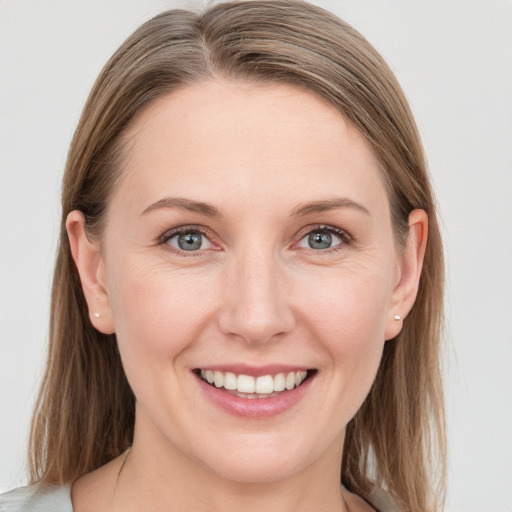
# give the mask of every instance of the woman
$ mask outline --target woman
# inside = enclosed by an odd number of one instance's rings
[[[438,361],[443,275],[442,248],[420,140],[403,94],[383,59],[356,31],[326,11],[295,0],[221,3],[200,14],[171,10],[147,22],[128,39],[105,66],[92,91],[71,145],[64,181],[61,240],[55,272],[48,367],[34,419],[31,443],[32,486],[6,494],[0,502],[6,510],[163,510],[250,510],[423,511],[441,508],[444,440],[442,398]]]

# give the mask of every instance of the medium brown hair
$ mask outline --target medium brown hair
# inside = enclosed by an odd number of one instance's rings
[[[32,482],[59,483],[70,482],[121,454],[133,440],[135,399],[124,374],[114,335],[101,334],[92,327],[77,271],[72,258],[65,223],[68,213],[75,209],[83,211],[89,236],[101,237],[107,206],[122,172],[123,136],[138,114],[158,97],[190,84],[218,77],[258,84],[286,83],[301,87],[327,100],[368,140],[380,162],[387,187],[397,244],[404,244],[410,211],[423,208],[429,217],[428,244],[416,302],[397,338],[386,342],[380,368],[369,396],[347,427],[341,480],[348,489],[366,498],[375,484],[389,491],[404,512],[438,511],[444,496],[445,458],[444,408],[439,364],[443,303],[443,259],[440,235],[422,146],[410,109],[397,81],[379,54],[357,31],[327,11],[297,0],[255,0],[224,3],[210,7],[200,14],[181,10],[166,11],[141,26],[109,60],[96,82],[86,104],[70,147],[63,184],[61,233],[53,284],[48,363],[32,424],[30,458]]]

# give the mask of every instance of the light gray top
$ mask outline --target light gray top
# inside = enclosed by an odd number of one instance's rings
[[[73,512],[73,508],[71,500],[71,484],[60,486],[52,486],[34,485],[17,488],[4,494],[0,495],[0,512]]]
[[[17,488],[4,494],[0,495],[0,512],[73,512],[73,508],[71,500],[71,484],[60,486],[34,485]],[[371,497],[372,504],[380,512],[399,512],[397,508],[387,494],[374,487]]]

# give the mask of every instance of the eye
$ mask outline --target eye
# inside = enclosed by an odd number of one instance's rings
[[[170,234],[166,238],[165,243],[179,250],[184,251],[191,252],[208,249],[212,247],[211,243],[205,235],[200,231],[196,229],[186,229],[184,230],[176,231]]]
[[[307,233],[299,242],[297,246],[320,251],[339,248],[339,246],[343,245],[349,241],[348,235],[343,230],[330,226],[320,226]]]

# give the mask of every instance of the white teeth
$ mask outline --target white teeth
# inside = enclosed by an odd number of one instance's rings
[[[237,376],[233,373],[227,372],[224,376],[224,385],[225,389],[230,390],[236,390],[237,388]]]
[[[239,375],[237,381],[237,389],[239,392],[246,393],[254,393],[255,391],[255,381],[254,377],[245,375]]]
[[[277,374],[274,378],[274,391],[279,392],[284,390],[286,386],[285,383],[285,377],[283,373],[279,373],[281,374]]]
[[[214,371],[214,382],[216,387],[218,388],[223,387],[224,383],[224,377],[223,372],[218,371]]]
[[[256,378],[252,376],[242,374],[237,376],[236,373],[207,370],[201,370],[200,373],[202,379],[218,388],[224,387],[226,390],[235,391],[237,395],[246,398],[267,398],[285,390],[291,390],[300,385],[307,378],[307,371],[299,371],[286,373],[280,373],[273,376],[269,375],[260,376]]]
[[[256,381],[255,392],[259,394],[271,394],[274,390],[274,381],[271,375],[262,376],[258,377]]]
[[[300,385],[300,384],[305,378],[307,374],[308,373],[304,371],[300,371],[295,373],[295,385],[296,387]]]

